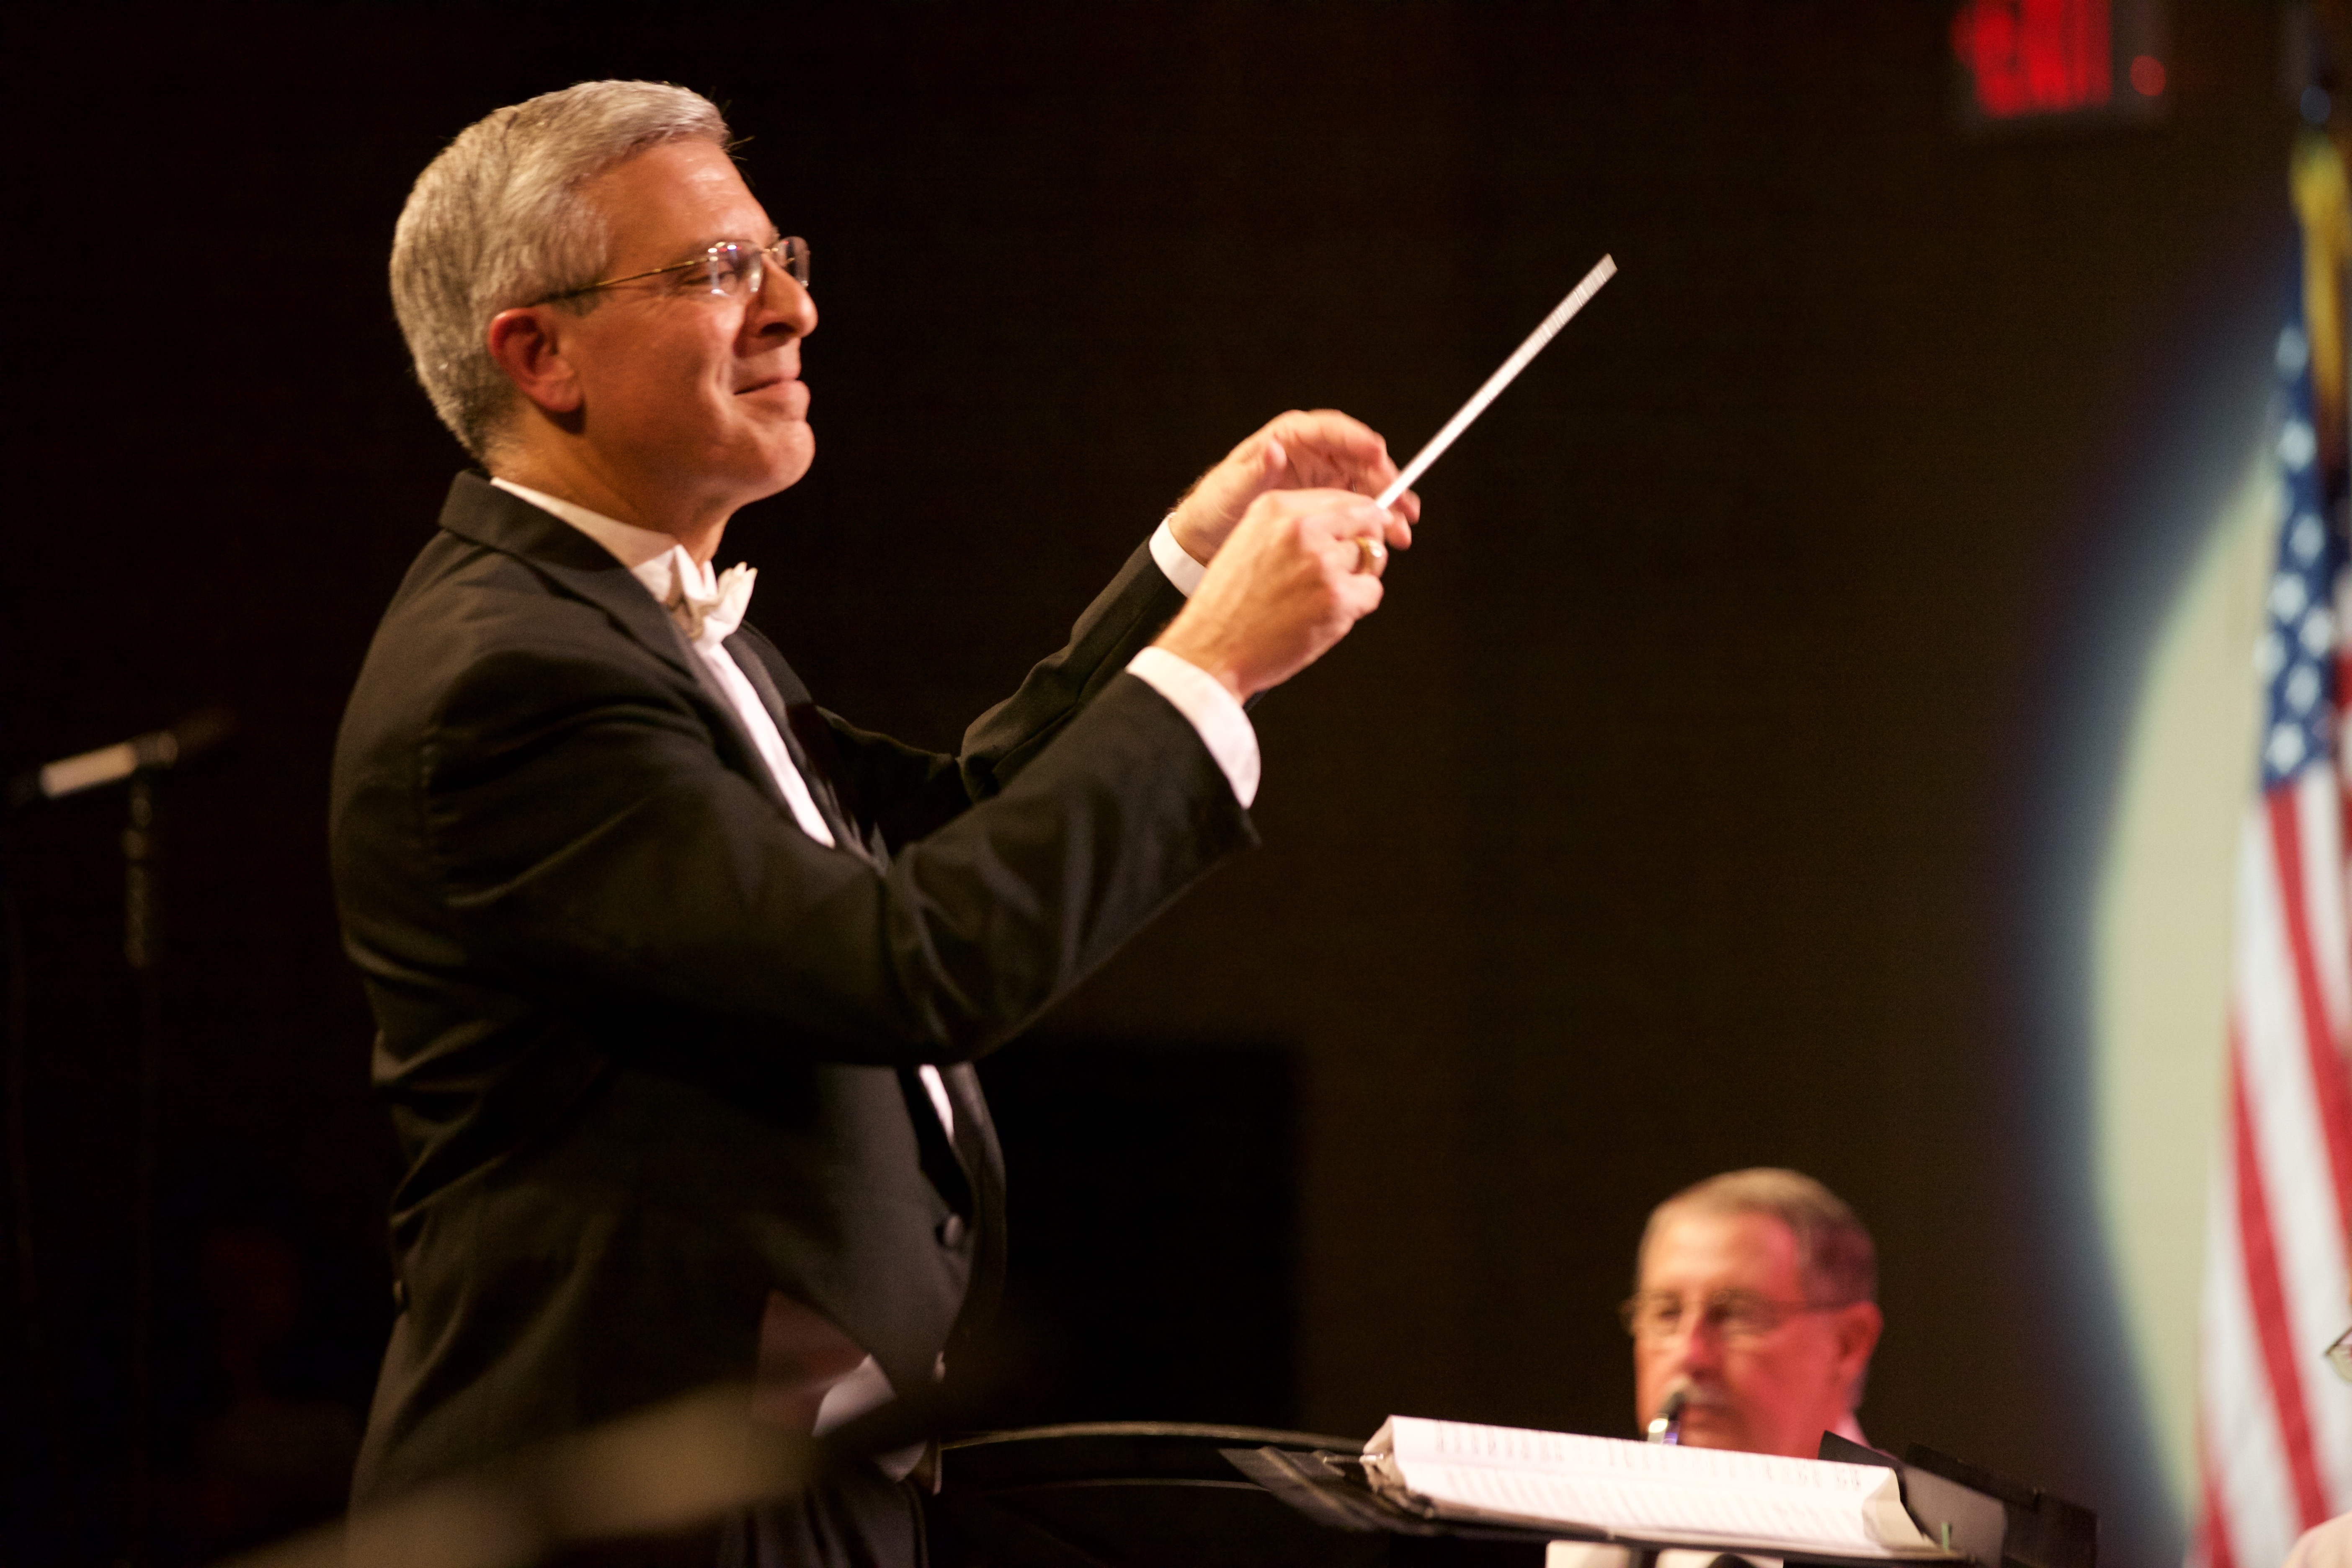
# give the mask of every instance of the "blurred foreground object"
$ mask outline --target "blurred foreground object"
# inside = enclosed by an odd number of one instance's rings
[[[721,1385],[667,1403],[468,1475],[434,1483],[350,1521],[234,1561],[239,1568],[521,1568],[564,1548],[710,1525],[750,1506],[794,1495],[814,1472],[815,1444],[784,1429],[751,1420],[750,1389],[743,1385]]]

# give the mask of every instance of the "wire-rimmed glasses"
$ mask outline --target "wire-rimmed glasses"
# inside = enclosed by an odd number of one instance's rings
[[[629,275],[601,280],[548,296],[538,303],[552,302],[665,274],[677,274],[680,291],[726,298],[757,297],[765,286],[765,268],[772,263],[791,276],[803,290],[810,289],[811,250],[805,239],[790,235],[764,247],[739,241],[721,241],[686,260]]]
[[[1726,1341],[1745,1342],[1773,1333],[1790,1317],[1839,1310],[1843,1304],[1776,1300],[1745,1290],[1716,1291],[1694,1310],[1681,1295],[1668,1290],[1637,1292],[1620,1305],[1620,1318],[1630,1335],[1638,1340],[1669,1339],[1682,1331],[1690,1319],[1713,1327]]]
[[[2339,1377],[2352,1383],[2352,1329],[2348,1329],[2325,1349],[2323,1354]]]

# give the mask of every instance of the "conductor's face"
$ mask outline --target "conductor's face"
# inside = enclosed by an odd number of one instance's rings
[[[1680,1434],[1685,1445],[1811,1458],[1817,1454],[1821,1435],[1846,1422],[1850,1395],[1876,1342],[1881,1319],[1874,1303],[1820,1303],[1807,1298],[1795,1237],[1786,1224],[1770,1215],[1692,1213],[1668,1210],[1642,1258],[1633,1316],[1639,1420],[1645,1425],[1677,1384],[1689,1390]]]
[[[688,495],[726,510],[776,492],[801,479],[814,458],[808,389],[801,379],[801,341],[814,330],[818,315],[807,290],[772,259],[758,289],[719,294],[695,268],[660,272],[599,290],[592,310],[554,323],[579,390],[575,433],[624,493],[650,487],[674,499]],[[605,277],[625,278],[690,260],[721,241],[769,247],[778,233],[725,153],[707,141],[668,142],[636,155],[589,183],[583,193],[605,218],[612,243]]]

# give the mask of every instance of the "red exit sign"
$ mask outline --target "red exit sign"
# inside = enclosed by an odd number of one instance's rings
[[[1950,37],[1961,77],[1961,117],[1978,125],[2055,119],[2146,118],[2160,110],[2168,83],[2160,40],[2160,18],[2154,0],[1965,0],[1954,16]]]

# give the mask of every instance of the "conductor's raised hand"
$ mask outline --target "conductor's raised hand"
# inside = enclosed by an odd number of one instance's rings
[[[1178,543],[1197,562],[1211,563],[1255,500],[1271,491],[1332,488],[1376,497],[1399,474],[1381,437],[1362,423],[1337,410],[1286,411],[1241,443],[1226,458],[1197,480],[1171,515],[1170,527]],[[1419,497],[1407,490],[1383,521],[1382,532],[1387,547],[1402,550],[1411,544],[1412,524],[1420,521]]]
[[[1318,658],[1381,603],[1385,552],[1380,541],[1395,520],[1370,500],[1344,489],[1275,489],[1250,502],[1183,609],[1156,640],[1159,645],[1213,676],[1239,700],[1280,684]]]

